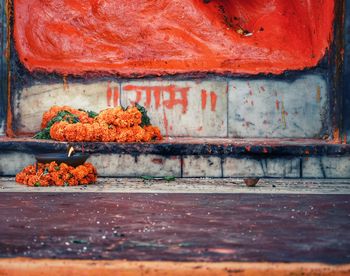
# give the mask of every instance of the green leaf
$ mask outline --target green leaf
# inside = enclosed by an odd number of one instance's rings
[[[142,116],[141,122],[140,126],[142,127],[151,125],[150,120],[150,119],[147,114],[147,110],[142,106],[137,103],[135,105],[137,109],[141,112]]]
[[[156,178],[152,176],[151,176],[142,176],[140,177],[144,180],[152,180]]]
[[[67,121],[69,123],[75,123],[79,122],[79,118],[75,115],[65,110],[63,110],[59,112],[58,111],[57,115],[48,122],[46,127],[39,132],[34,136],[34,138],[39,139],[51,139],[50,132],[51,127],[57,122],[63,121]]]
[[[37,182],[33,185],[36,187],[40,187],[40,182]]]
[[[177,179],[173,176],[167,176],[163,177],[163,179],[169,182],[171,181],[175,181]]]
[[[33,138],[38,139],[51,139],[50,132],[50,128],[44,128],[44,129],[40,131],[36,134],[35,134]]]
[[[90,118],[94,118],[98,116],[98,113],[97,113],[93,111],[87,111],[88,115]]]
[[[94,118],[98,116],[98,113],[97,113],[93,111],[87,111],[83,109],[77,109],[80,111],[87,113],[90,118]]]

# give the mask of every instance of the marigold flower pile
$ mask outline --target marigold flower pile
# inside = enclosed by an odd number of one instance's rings
[[[28,166],[16,175],[16,182],[30,186],[69,186],[86,185],[94,183],[96,181],[97,173],[95,168],[91,163],[86,163],[75,168],[64,163],[62,163],[59,165],[55,162],[50,162],[52,163],[44,164],[40,163]]]
[[[144,108],[140,106],[131,106],[126,109],[121,107],[111,108],[102,111],[98,114],[94,113],[93,117],[88,112],[71,108],[67,106],[53,106],[50,110],[44,113],[41,127],[44,129],[49,127],[49,135],[51,139],[60,141],[93,142],[97,141],[108,142],[147,142],[153,140],[161,140],[162,138],[159,128],[151,125]],[[53,123],[52,122],[61,112],[65,112],[70,115],[61,115],[60,120]],[[144,113],[141,112],[143,109]]]

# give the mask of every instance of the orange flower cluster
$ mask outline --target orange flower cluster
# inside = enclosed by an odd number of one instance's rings
[[[87,112],[82,111],[72,108],[68,106],[52,106],[49,111],[45,112],[43,115],[41,126],[42,129],[46,127],[49,121],[53,119],[60,111],[67,111],[78,117],[80,122],[85,123],[91,123],[95,120],[92,118],[90,118]]]
[[[142,113],[135,107],[130,107],[124,111],[121,107],[119,107],[102,110],[95,118],[91,118],[87,121],[85,117],[77,123],[73,124],[63,121],[58,122],[53,125],[50,130],[50,135],[52,139],[60,141],[75,141],[79,142],[88,141],[93,142],[97,141],[108,142],[147,142],[154,139],[161,140],[162,138],[159,128],[151,125],[142,127],[140,126],[142,119]],[[53,118],[52,115],[44,115],[42,125],[48,124],[47,123],[48,118]],[[56,109],[49,109],[58,111],[67,109],[54,107]],[[68,111],[79,116],[73,109],[71,109]]]
[[[97,117],[97,121],[103,124],[104,123],[109,125],[113,125],[116,127],[124,128],[136,126],[141,124],[142,116],[141,112],[135,107],[130,107],[124,111],[121,107],[115,107],[117,108],[112,108],[101,111]]]
[[[56,162],[52,162],[47,164],[38,163],[37,165],[31,165],[24,168],[21,172],[16,175],[16,182],[30,186],[69,186],[84,185],[91,184],[95,182],[97,177],[97,173],[95,168],[91,163],[86,163],[75,168],[63,163],[62,162],[59,166]]]

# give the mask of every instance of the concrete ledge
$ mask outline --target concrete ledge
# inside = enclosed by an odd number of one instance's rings
[[[61,260],[43,259],[39,260],[22,258],[17,258],[13,259],[4,259],[0,260],[0,275],[25,275],[29,276],[36,275],[48,275],[52,276],[71,275],[121,275],[158,275],[202,275],[275,275],[330,275],[334,276],[341,275],[347,275],[350,271],[350,265],[328,265],[317,263],[268,263],[236,262],[155,262],[117,261],[94,261],[72,260]]]
[[[14,138],[0,137],[0,153],[7,151],[17,151],[29,153],[66,151],[71,144],[78,151],[83,150],[90,153],[141,154],[154,154],[167,156],[172,155],[216,155],[220,156],[237,155],[264,156],[264,157],[279,156],[301,156],[324,155],[350,155],[350,144],[336,144],[331,141],[316,139],[245,139],[223,138],[191,138],[181,137],[173,138],[169,137],[161,141],[146,143],[106,143],[102,142],[74,143],[60,142],[48,140],[40,140],[29,138]]]
[[[26,166],[35,162],[34,154],[40,152],[65,152],[71,144],[78,151],[83,151],[91,153],[89,161],[96,166],[99,176],[106,177],[138,177],[145,176],[162,177],[166,176],[183,177],[206,177],[221,178],[240,177],[245,178],[249,177],[268,178],[350,178],[350,145],[340,144],[333,144],[320,140],[314,140],[304,139],[300,140],[246,139],[220,139],[168,138],[161,142],[143,143],[70,143],[24,138],[13,139],[5,138],[0,138],[0,176],[13,176]]]

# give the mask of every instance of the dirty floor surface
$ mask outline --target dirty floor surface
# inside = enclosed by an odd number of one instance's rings
[[[350,193],[337,194],[248,193],[193,193],[121,192],[63,192],[38,192],[26,190],[28,192],[0,192],[0,257],[21,257],[75,259],[108,259],[188,261],[311,262],[320,262],[334,264],[350,263]],[[4,191],[11,184],[2,186]]]

